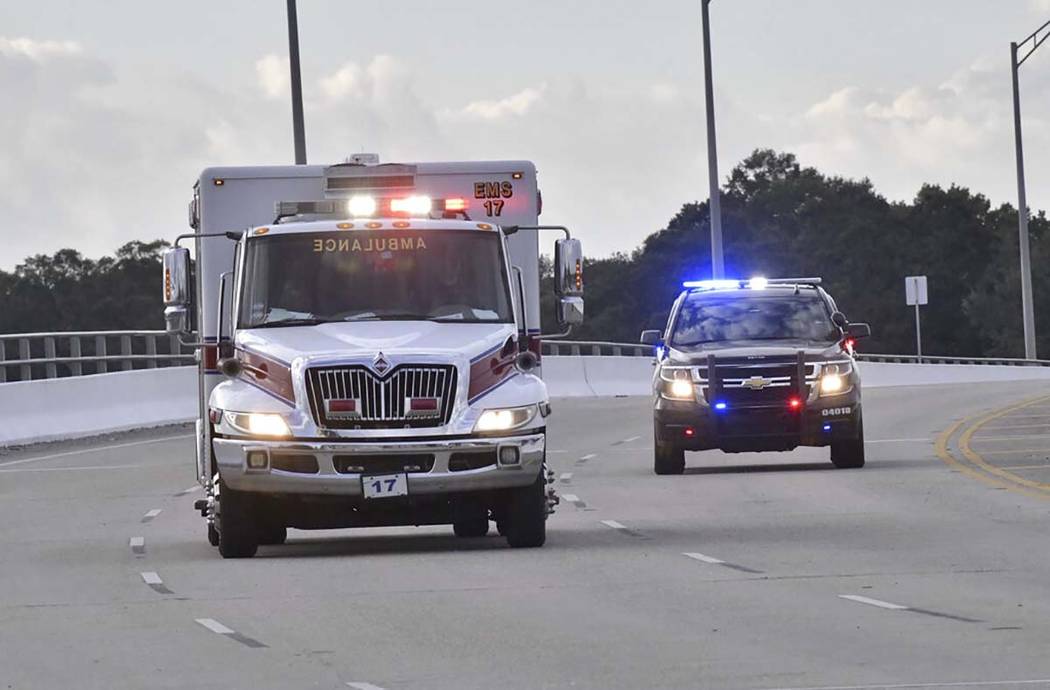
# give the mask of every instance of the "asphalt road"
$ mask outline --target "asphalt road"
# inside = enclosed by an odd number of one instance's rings
[[[253,561],[223,561],[205,539],[203,521],[193,512],[192,442],[187,428],[171,428],[87,442],[32,447],[0,454],[0,688],[355,688],[370,689],[967,687],[1010,688],[1050,687],[1050,480],[1050,405],[1044,385],[995,385],[871,389],[865,394],[868,466],[861,470],[834,470],[823,451],[805,449],[785,454],[689,454],[686,476],[660,478],[651,473],[651,420],[645,399],[558,400],[548,443],[563,499],[542,550],[510,550],[501,538],[455,539],[449,527],[291,533],[288,545],[262,548]]]

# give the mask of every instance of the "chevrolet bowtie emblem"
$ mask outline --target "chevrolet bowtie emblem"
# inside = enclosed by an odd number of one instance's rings
[[[372,367],[378,374],[382,375],[389,369],[390,365],[384,356],[382,352],[379,352],[372,361]]]
[[[772,381],[761,376],[754,376],[743,381],[742,385],[752,390],[760,390],[772,384]]]

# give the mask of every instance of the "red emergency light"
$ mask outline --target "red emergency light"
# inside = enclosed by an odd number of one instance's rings
[[[793,410],[797,410],[801,408],[802,402],[800,398],[796,396],[791,396],[788,401],[788,406]]]

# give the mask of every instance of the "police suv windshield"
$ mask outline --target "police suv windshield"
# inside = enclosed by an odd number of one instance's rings
[[[514,322],[500,239],[496,232],[469,230],[382,230],[291,234],[251,238],[247,244],[239,326],[245,328],[303,325],[335,321],[426,320],[457,322]]]
[[[771,294],[739,295],[715,295],[698,293],[687,297],[676,317],[670,343],[674,346],[684,347],[724,341],[759,340],[803,340],[832,342],[840,336],[832,321],[827,307],[819,295],[775,295]]]

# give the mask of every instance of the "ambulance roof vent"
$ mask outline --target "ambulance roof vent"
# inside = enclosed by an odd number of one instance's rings
[[[359,153],[357,154],[353,154],[345,159],[344,163],[352,165],[378,165],[380,161],[379,155],[375,153]]]

